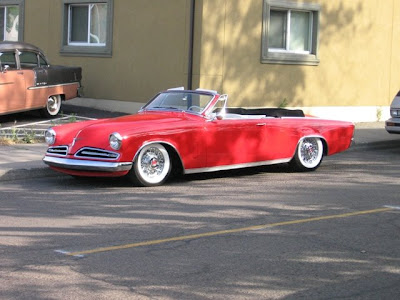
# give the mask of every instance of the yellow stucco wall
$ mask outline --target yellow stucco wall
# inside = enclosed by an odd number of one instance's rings
[[[400,42],[400,15],[394,12],[400,11],[400,0],[302,0],[321,4],[319,40],[319,53],[320,64],[316,66],[269,64],[261,64],[261,46],[263,7],[263,0],[196,0],[195,35],[193,86],[217,90],[230,95],[230,106],[277,106],[286,99],[288,106],[387,106],[400,88]],[[62,1],[46,0],[25,0],[25,40],[42,48],[53,63],[79,66],[83,68],[85,95],[91,98],[145,102],[158,91],[169,87],[186,86],[187,73],[190,0],[114,0],[113,47],[112,57],[80,57],[60,55],[62,24]]]
[[[85,96],[92,98],[121,100],[126,101],[146,102],[150,97],[160,90],[185,84],[187,80],[188,26],[189,8],[187,0],[114,0],[113,45],[112,57],[81,57],[60,55],[62,24],[62,1],[46,0],[26,0],[25,5],[26,16],[25,27],[25,41],[32,43],[42,48],[53,63],[60,64],[81,66],[83,70],[83,81]],[[40,18],[37,17],[40,10]]]
[[[272,64],[260,64],[263,0],[202,0],[198,3],[202,29],[196,40],[196,44],[199,48],[195,71],[197,84],[204,88],[216,89],[230,94],[231,104],[235,106],[250,106],[279,105],[285,98],[290,106],[350,106],[389,105],[394,95],[400,89],[400,75],[398,66],[400,33],[399,16],[392,12],[399,11],[400,1],[396,0],[381,1],[377,0],[324,0],[304,2],[315,2],[321,4],[319,43],[319,54],[320,64],[316,66],[307,66]]]

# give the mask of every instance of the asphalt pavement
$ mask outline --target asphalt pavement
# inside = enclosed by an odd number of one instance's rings
[[[37,143],[31,144],[19,143],[21,144],[3,145],[0,144],[0,182],[19,179],[25,179],[50,176],[63,176],[52,170],[42,162],[47,146],[45,143]],[[377,149],[396,148],[400,150],[400,135],[396,135],[387,133],[384,127],[384,122],[377,122],[373,123],[360,123],[356,124],[355,135],[355,144],[347,151],[367,151],[370,149]],[[92,118],[106,118],[124,115],[123,113],[112,112],[71,105],[63,105],[64,113],[77,117]],[[20,121],[25,116],[15,115],[6,118],[2,125],[3,129],[5,123],[12,123],[13,118],[20,118]],[[38,117],[27,115],[24,119],[28,118],[30,122],[38,121]]]

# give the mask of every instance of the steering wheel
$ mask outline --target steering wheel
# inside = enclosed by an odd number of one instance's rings
[[[192,106],[191,106],[187,109],[191,111],[196,111],[197,109],[197,113],[198,112],[202,111],[202,108],[198,106],[194,105]]]

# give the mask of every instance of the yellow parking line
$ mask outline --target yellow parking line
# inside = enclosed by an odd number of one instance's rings
[[[225,230],[196,234],[180,236],[162,239],[119,245],[114,246],[97,248],[89,250],[73,252],[68,252],[60,250],[57,251],[70,256],[82,256],[87,254],[91,254],[131,248],[161,244],[171,242],[187,240],[229,234],[248,231],[257,230],[274,227],[281,226],[305,223],[324,220],[349,217],[353,216],[377,213],[382,212],[393,210],[396,208],[392,207],[385,207],[383,208],[375,209],[371,210],[359,211],[348,213],[303,219],[267,224]]]

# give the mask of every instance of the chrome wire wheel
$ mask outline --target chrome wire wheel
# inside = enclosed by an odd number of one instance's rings
[[[297,170],[302,171],[311,171],[316,169],[320,164],[322,162],[324,149],[323,144],[320,138],[314,137],[306,137],[299,142],[295,155],[290,164]]]
[[[304,139],[303,139],[299,146],[299,157],[303,165],[308,168],[312,168],[316,167],[319,163],[322,157],[322,143],[320,139],[312,138],[306,138]]]
[[[171,163],[170,158],[168,152],[163,145],[159,144],[151,144],[143,147],[137,157],[134,168],[136,177],[140,184],[146,186],[153,186],[162,184],[167,178],[170,172],[171,168]]]

